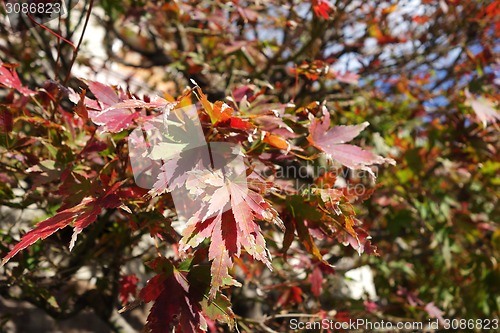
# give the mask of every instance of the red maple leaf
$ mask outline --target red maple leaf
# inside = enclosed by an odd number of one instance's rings
[[[212,123],[216,126],[228,126],[235,129],[243,129],[241,130],[251,129],[254,127],[251,123],[238,117],[233,117],[234,109],[225,103],[221,101],[217,101],[213,104],[209,102],[206,96],[199,87],[196,87],[195,90],[197,96],[202,106],[209,116]]]
[[[277,306],[281,308],[282,307],[287,306],[291,304],[298,304],[302,303],[303,299],[302,293],[303,295],[303,293],[301,288],[297,286],[291,286],[284,291],[280,297],[277,302]]]
[[[368,121],[358,125],[348,126],[336,126],[330,129],[330,114],[325,110],[323,122],[316,118],[313,119],[310,128],[310,134],[307,139],[315,147],[323,151],[331,158],[352,169],[359,169],[367,171],[374,176],[373,172],[369,167],[369,165],[386,163],[395,164],[395,161],[389,158],[384,158],[369,151],[364,150],[357,146],[349,144],[345,144],[353,139],[364,129],[369,125]]]
[[[8,133],[12,131],[13,127],[13,116],[11,111],[6,108],[1,108],[0,111],[0,132],[3,133]]]
[[[9,70],[8,67],[12,67],[12,65],[5,64],[0,61],[0,87],[12,88],[15,89],[24,95],[31,95],[35,94],[35,91],[29,89],[23,86],[17,74],[14,70]]]
[[[371,238],[366,231],[358,226],[354,225],[355,226],[351,226],[351,233],[347,229],[343,230],[338,230],[336,238],[337,236],[338,241],[345,245],[349,245],[358,252],[359,256],[363,253],[370,255],[379,256],[379,254],[376,246],[371,243]],[[353,220],[357,221],[356,219]]]
[[[146,330],[152,333],[163,332],[170,332],[175,328],[175,332],[190,333],[200,333],[206,331],[207,324],[202,312],[200,305],[189,291],[189,286],[183,274],[172,267],[169,267],[169,272],[157,275],[148,281],[147,285],[141,290],[139,296],[145,303],[155,301],[151,309],[147,319]]]
[[[321,17],[325,18],[323,19],[328,19],[330,15],[334,10],[335,7],[327,0],[313,0],[312,3],[312,7],[314,12],[316,16]]]
[[[320,267],[316,266],[313,270],[309,277],[310,283],[311,281],[311,290],[313,294],[317,297],[321,296],[323,280],[323,275]]]
[[[84,198],[81,203],[75,206],[59,212],[54,216],[37,224],[37,226],[22,237],[20,241],[14,247],[4,258],[1,264],[2,266],[20,251],[30,246],[40,239],[45,239],[57,231],[73,223],[74,231],[70,245],[70,250],[74,246],[78,234],[85,228],[95,221],[103,208],[114,208],[119,206],[121,202],[118,196],[114,192],[120,187],[122,183],[116,183],[110,188],[100,198],[88,197]]]
[[[423,24],[429,21],[429,16],[422,15],[424,16],[418,15],[416,15],[412,17],[412,20],[418,24]]]
[[[123,306],[124,305],[128,302],[128,301],[131,296],[135,296],[137,291],[137,285],[138,279],[135,275],[131,274],[133,275],[127,275],[122,277],[119,282],[120,286],[119,294],[119,298]]]

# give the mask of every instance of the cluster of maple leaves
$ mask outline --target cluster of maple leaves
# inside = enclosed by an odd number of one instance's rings
[[[212,141],[239,143],[248,168],[243,185],[220,170],[181,170],[189,175],[185,184],[205,203],[187,222],[179,242],[179,258],[185,258],[180,264],[162,256],[148,264],[157,273],[139,293],[139,300],[155,303],[148,318],[148,328],[153,332],[163,331],[165,327],[177,327],[180,332],[195,332],[206,330],[208,323],[218,320],[235,325],[229,299],[221,292],[225,287],[240,285],[231,273],[236,259],[242,258],[243,252],[272,269],[272,255],[267,247],[263,227],[269,224],[278,226],[284,233],[283,249],[285,253],[297,237],[306,249],[326,267],[330,266],[316,246],[314,238],[332,237],[347,245],[349,244],[359,252],[377,253],[356,217],[352,203],[371,194],[370,190],[362,196],[352,194],[346,187],[335,187],[336,175],[329,172],[315,179],[316,188],[306,196],[298,192],[284,200],[272,199],[277,186],[263,170],[276,170],[272,156],[278,154],[290,159],[317,159],[322,155],[351,169],[363,170],[375,177],[370,165],[395,162],[349,143],[368,126],[367,122],[359,125],[331,127],[330,112],[317,102],[298,109],[289,105],[277,110],[261,105],[256,112],[239,112],[238,104],[247,102],[247,95],[234,91],[231,106],[220,100],[212,104],[198,87],[188,89],[177,99],[167,96],[141,99],[118,88],[87,80],[86,85],[93,97],[88,97],[84,88],[78,93],[68,89],[67,96],[72,102],[74,114],[70,117],[73,125],[84,126],[90,121],[97,126],[95,135],[105,136],[109,133],[128,132],[159,115],[174,112],[182,112],[182,108],[195,103],[203,128]],[[132,200],[162,197],[169,190],[165,183],[165,172],[173,172],[164,168],[147,194],[131,184],[130,169],[126,178],[95,175],[88,189],[66,201],[55,215],[37,224],[35,228],[24,235],[2,260],[3,266],[20,251],[68,226],[73,228],[70,250],[78,243],[77,236],[97,219],[103,210],[121,208],[124,214],[133,214]],[[38,98],[45,93],[44,89],[30,90],[22,85],[17,75],[10,65],[0,64],[0,85],[25,97]],[[121,301],[126,302],[135,291],[138,280],[134,276],[122,279]],[[78,175],[70,169],[63,171],[62,188],[76,188]],[[9,111],[1,110],[0,127],[7,132],[12,131],[13,120]],[[93,147],[91,138],[82,149],[80,156]],[[211,262],[209,273],[200,263],[207,260]],[[321,269],[315,269],[316,280],[321,281]],[[44,171],[39,168],[33,168],[34,174]],[[320,287],[315,283],[315,293],[319,293]]]

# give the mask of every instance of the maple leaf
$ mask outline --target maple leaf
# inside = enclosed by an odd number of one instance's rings
[[[330,264],[324,259],[320,250],[316,245],[310,231],[312,230],[305,223],[309,221],[317,221],[322,219],[322,214],[308,202],[305,202],[302,196],[295,195],[288,198],[288,206],[292,214],[291,218],[287,221],[283,245],[283,251],[287,252],[295,238],[295,232],[299,239],[307,251],[320,261],[326,265]]]
[[[236,117],[231,117],[229,120],[229,127],[230,127],[234,129],[240,129],[244,130],[253,129],[254,127],[254,125],[247,121],[243,119]]]
[[[133,121],[139,117],[140,113],[124,108],[109,108],[123,101],[125,96],[118,96],[112,87],[103,84],[95,81],[86,81],[90,91],[93,93],[97,100],[93,100],[87,97],[82,98],[83,94],[78,94],[73,91],[70,94],[70,100],[74,103],[81,109],[81,105],[83,104],[88,108],[86,116],[91,119],[93,123],[100,126],[100,129],[104,132],[108,132],[117,133],[127,128],[133,124]]]
[[[429,16],[426,16],[416,15],[412,17],[412,20],[418,24],[423,24],[429,21]]]
[[[240,285],[229,275],[229,270],[233,265],[233,256],[240,257],[242,247],[253,257],[267,265],[271,269],[270,255],[266,247],[264,238],[259,225],[255,222],[255,218],[271,220],[280,225],[280,220],[275,216],[277,215],[259,194],[248,189],[246,185],[230,179],[219,170],[214,172],[208,170],[192,172],[186,186],[192,190],[204,189],[197,194],[203,195],[202,202],[206,203],[187,223],[187,228],[182,232],[183,237],[180,242],[180,251],[184,253],[190,248],[196,247],[205,239],[210,237],[209,258],[212,262],[211,269],[212,281],[209,296],[212,300],[221,286],[228,285]]]
[[[388,158],[384,158],[369,151],[364,150],[357,146],[349,144],[345,144],[353,139],[364,129],[369,125],[368,121],[358,125],[346,126],[338,126],[328,129],[330,125],[330,115],[325,109],[323,122],[316,118],[313,119],[310,128],[310,134],[307,139],[315,147],[323,151],[331,158],[352,169],[360,169],[368,172],[375,177],[374,173],[369,166],[375,164],[389,163],[395,165],[395,160]]]
[[[387,15],[393,12],[397,9],[398,5],[399,4],[394,4],[390,6],[383,9],[382,12],[383,15]]]
[[[321,17],[325,18],[323,19],[328,19],[330,15],[330,14],[334,12],[335,8],[328,0],[312,0],[312,7],[316,16]]]
[[[294,286],[287,288],[281,295],[277,302],[277,306],[281,308],[282,307],[287,306],[291,304],[299,304],[303,302],[303,293],[301,288],[297,286]]]
[[[18,244],[6,255],[2,261],[2,266],[10,260],[14,256],[20,251],[24,249],[33,244],[40,239],[44,239],[48,237],[54,233],[58,230],[65,227],[71,223],[78,216],[79,210],[68,209],[57,214],[53,217],[39,223],[35,229],[31,231],[24,235]]]
[[[178,102],[171,102],[165,99],[158,96],[155,96],[150,102],[146,102],[142,100],[136,99],[125,99],[119,102],[108,107],[106,110],[117,109],[127,108],[131,109],[136,108],[161,108],[168,113]]]
[[[346,230],[339,230],[337,233],[337,238],[343,245],[347,246],[349,245],[358,252],[358,255],[365,253],[369,255],[379,256],[379,253],[377,251],[377,247],[371,243],[371,236],[369,236],[365,230],[355,225],[350,226],[352,233]]]
[[[22,94],[28,96],[26,95],[31,95],[35,94],[35,91],[29,89],[23,86],[17,74],[14,70],[10,70],[6,68],[13,66],[4,63],[0,61],[0,87],[12,88],[18,91]]]
[[[378,43],[381,45],[391,44],[396,43],[405,42],[405,38],[396,37],[389,34],[389,33],[385,32],[381,29],[377,23],[371,23],[368,28],[368,32],[370,36],[376,38]]]
[[[345,83],[355,85],[353,84],[358,84],[360,75],[347,71],[343,73],[340,72],[332,69],[328,74],[328,78],[329,77],[336,79],[337,81]]]
[[[213,125],[218,126],[228,126],[232,128],[245,130],[248,129],[252,129],[254,126],[247,121],[237,117],[233,117],[234,109],[225,103],[221,101],[217,101],[213,104],[209,102],[206,96],[197,85],[194,90],[202,106],[209,116],[211,121]]]
[[[182,273],[176,270],[173,266],[169,265],[168,271],[157,275],[148,281],[147,285],[140,291],[139,297],[146,303],[155,301],[147,318],[146,330],[152,333],[163,332],[170,332],[175,328],[175,332],[190,333],[199,333],[207,330],[207,325],[199,303],[189,290],[189,286],[186,279]]]
[[[84,89],[83,88],[79,95],[80,97],[81,98],[77,101],[76,102],[76,106],[74,109],[75,113],[81,118],[85,121],[88,120],[88,112],[84,102],[85,100],[86,90]]]
[[[313,270],[309,277],[310,283],[311,281],[311,290],[313,294],[317,297],[321,295],[323,280],[323,275],[320,267],[316,266]]]
[[[194,168],[208,168],[211,160],[205,138],[196,107],[191,104],[186,105],[180,100],[172,111],[168,105],[162,115],[153,117],[132,132],[128,138],[130,160],[136,181],[139,186],[151,189],[150,194],[154,196],[174,190],[184,183],[188,171]],[[182,197],[178,194],[177,198]]]
[[[291,147],[289,143],[284,139],[277,135],[271,134],[265,131],[263,141],[268,144],[274,147],[284,150],[289,151]]]
[[[2,266],[20,251],[30,246],[40,239],[44,239],[52,235],[58,230],[63,228],[73,223],[74,231],[70,245],[70,251],[76,242],[76,237],[82,230],[95,221],[103,208],[114,208],[120,206],[120,198],[114,193],[122,183],[116,183],[100,198],[87,197],[83,199],[81,203],[71,208],[66,209],[58,213],[54,216],[37,224],[37,226],[22,237],[20,241],[14,247],[4,258],[1,264]]]
[[[213,300],[221,286],[239,284],[229,275],[229,270],[233,265],[233,257],[240,257],[242,247],[253,257],[271,267],[270,260],[260,228],[255,222],[255,218],[271,221],[281,224],[277,214],[259,194],[248,190],[246,180],[246,170],[241,147],[221,142],[206,143],[196,109],[190,116],[187,108],[184,112],[172,112],[165,119],[169,122],[164,131],[148,129],[148,136],[161,138],[160,142],[148,141],[153,146],[146,156],[155,161],[162,161],[159,174],[150,191],[151,195],[158,195],[164,192],[171,192],[178,216],[189,218],[180,243],[181,253],[185,253],[188,248],[194,248],[207,238],[211,238],[208,256],[212,262],[211,269],[212,281],[209,296]],[[199,88],[195,88],[199,99],[206,112],[210,115],[213,125],[222,125],[236,118],[232,117],[233,109],[221,102],[211,104]],[[281,147],[287,148],[286,141],[281,140]],[[137,134],[136,141],[140,141],[141,136]]]
[[[212,110],[212,114],[211,119],[212,117],[215,121],[215,125],[219,122],[223,122],[231,118],[232,115],[234,111],[230,106],[225,103],[221,101],[218,101],[213,104]]]
[[[202,300],[201,304],[203,312],[206,317],[207,321],[210,320],[217,321],[228,324],[230,331],[234,329],[235,320],[234,319],[235,315],[231,308],[231,303],[225,295],[218,293],[216,299],[210,302],[205,298]]]
[[[259,126],[261,130],[261,137],[263,141],[279,149],[288,150],[293,148],[287,140],[299,137],[300,135],[294,132],[294,130],[283,120],[287,119],[293,122],[297,121],[297,116],[284,113],[285,105],[281,105],[279,108],[257,116],[254,120]]]
[[[440,322],[443,322],[444,320],[443,316],[444,312],[440,309],[432,302],[425,304],[424,310],[428,313],[428,315],[432,318],[438,318]]]
[[[167,113],[175,104],[160,97],[156,97],[150,102],[134,99],[129,99],[123,91],[118,90],[119,96],[112,87],[95,81],[85,81],[97,100],[93,100],[83,96],[83,92],[79,95],[74,92],[70,93],[70,100],[77,105],[78,110],[82,115],[82,103],[89,108],[84,117],[88,116],[94,123],[100,126],[102,131],[117,133],[131,126],[134,121],[148,119],[150,118],[139,112],[132,110],[138,108],[164,108]]]
[[[494,104],[489,100],[483,97],[475,98],[466,88],[465,94],[467,101],[470,105],[474,111],[477,117],[482,123],[485,128],[489,123],[494,123],[500,120],[500,113],[494,108]]]
[[[0,132],[5,133],[11,132],[13,128],[13,117],[12,113],[9,109],[5,108],[1,107],[3,108],[0,108]]]
[[[131,275],[127,275],[122,277],[119,282],[120,286],[119,294],[119,298],[122,304],[125,305],[128,301],[131,295],[132,296],[136,296],[138,278],[134,275],[133,274]]]
[[[223,110],[219,110],[219,112],[218,113],[216,109],[215,112],[212,105],[208,100],[206,96],[199,87],[200,86],[196,86],[194,89],[196,95],[201,104],[204,109],[208,114],[211,120],[212,124],[215,124],[224,114]]]
[[[317,80],[320,76],[328,73],[329,68],[328,64],[320,60],[316,60],[310,63],[305,61],[299,66],[295,68],[291,68],[290,71],[293,74],[297,74],[304,75],[308,79],[313,81]]]
[[[237,6],[237,8],[238,12],[243,19],[244,19],[245,23],[249,22],[254,23],[256,23],[258,18],[259,14],[257,11],[239,6]]]

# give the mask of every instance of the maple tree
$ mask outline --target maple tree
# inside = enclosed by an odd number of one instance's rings
[[[498,1],[425,0],[418,4],[386,1],[331,1],[325,0],[268,2],[254,1],[105,1],[86,1],[68,9],[68,16],[13,34],[6,19],[0,25],[0,34],[6,38],[0,45],[0,204],[13,210],[39,209],[43,215],[32,225],[14,228],[12,221],[2,221],[0,249],[3,275],[0,281],[1,297],[28,300],[57,319],[69,318],[89,307],[115,331],[121,330],[110,319],[112,311],[130,311],[144,303],[153,303],[144,328],[151,332],[288,331],[287,316],[312,319],[390,318],[426,321],[428,317],[479,318],[498,316],[499,236],[498,221],[498,98]],[[348,269],[368,265],[375,274],[376,299],[367,294],[359,299],[334,288]],[[106,62],[92,60],[92,52],[78,41],[78,27],[86,24],[86,16],[94,15],[107,32],[104,46]],[[131,69],[130,76],[116,86],[98,76],[79,78],[71,74],[76,65],[94,72]],[[58,293],[72,288],[78,271],[90,266],[99,282],[87,290]],[[162,83],[136,83],[141,71],[147,72],[145,80],[160,73]],[[12,292],[12,285],[21,288],[21,295]]]

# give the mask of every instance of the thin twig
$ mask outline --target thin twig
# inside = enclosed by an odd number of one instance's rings
[[[70,63],[66,77],[63,83],[63,85],[67,85],[68,82],[71,75],[71,71],[74,64],[76,60],[78,53],[78,52],[83,41],[83,38],[87,28],[94,2],[94,0],[90,0],[89,6],[86,17],[81,36],[75,50],[74,51],[72,59]]]

